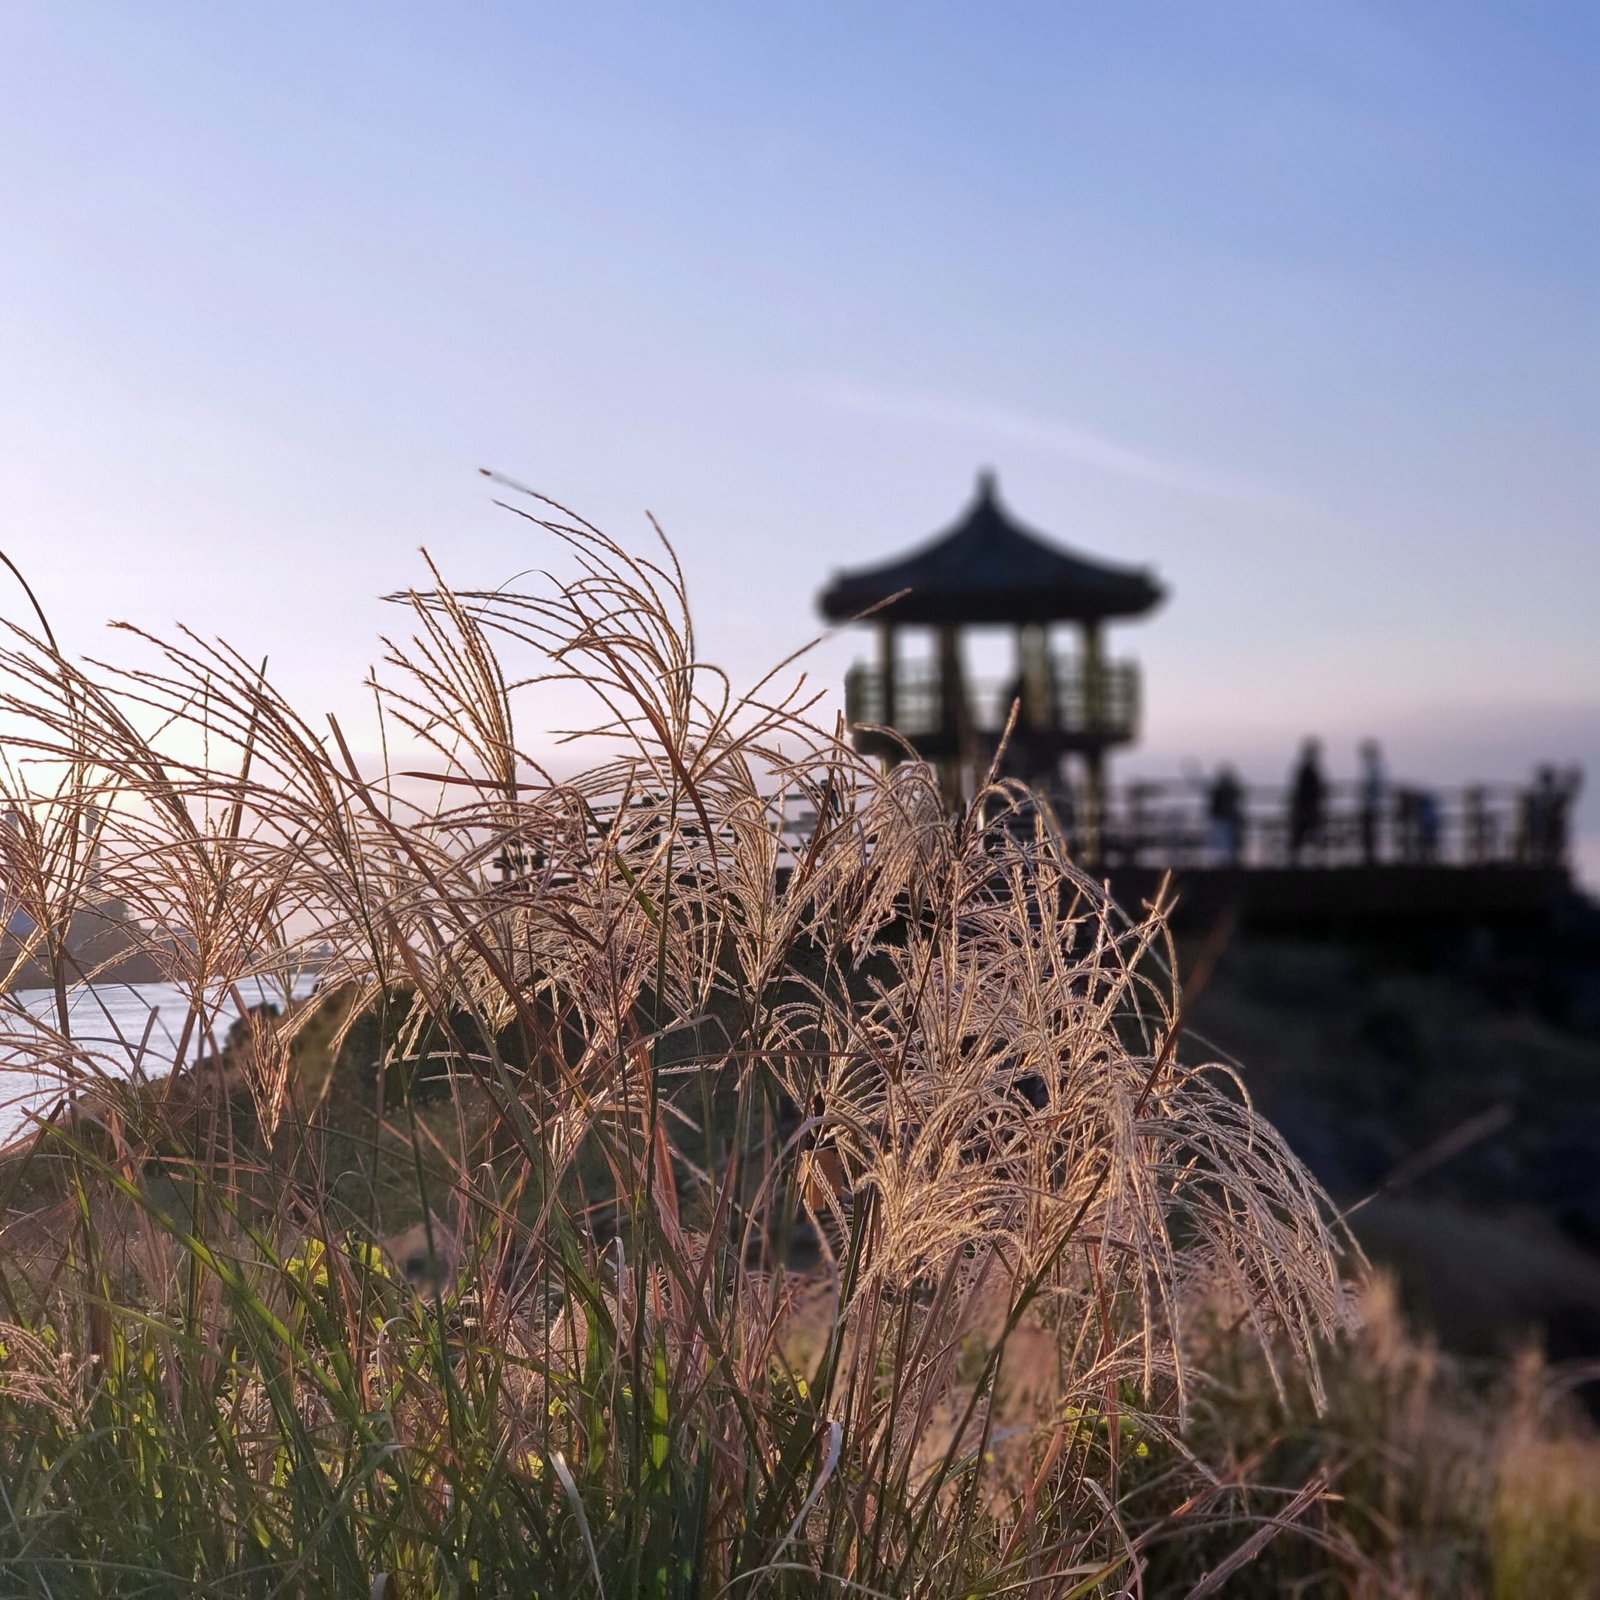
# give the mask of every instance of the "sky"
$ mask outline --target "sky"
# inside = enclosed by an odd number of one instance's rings
[[[559,560],[529,526],[494,508],[480,465],[512,474],[640,545],[655,513],[686,565],[704,654],[749,679],[817,629],[813,598],[834,570],[890,556],[954,520],[986,465],[1023,520],[1092,555],[1153,567],[1172,593],[1163,611],[1112,636],[1145,666],[1146,740],[1120,770],[1158,774],[1230,758],[1255,777],[1281,778],[1303,734],[1321,732],[1335,776],[1353,773],[1356,740],[1380,736],[1395,774],[1432,782],[1521,777],[1537,759],[1585,762],[1589,879],[1600,880],[1600,15],[1592,3],[940,3],[279,4],[269,7],[9,0],[0,11],[0,547],[25,570],[69,647],[115,656],[105,620],[192,624],[262,656],[294,700],[359,720],[386,592],[424,578],[421,545],[465,588]],[[811,661],[830,687],[865,641],[835,637]]]

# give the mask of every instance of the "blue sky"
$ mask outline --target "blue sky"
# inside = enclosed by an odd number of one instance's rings
[[[1427,779],[1516,774],[1543,754],[1589,763],[1588,825],[1600,831],[1600,452],[1600,9],[1588,4],[1106,4],[106,5],[11,0],[0,27],[0,544],[26,568],[69,641],[102,650],[105,618],[195,622],[263,655],[296,697],[359,715],[356,684],[386,616],[374,596],[420,576],[423,543],[461,584],[495,581],[550,556],[487,500],[480,463],[536,484],[628,538],[657,513],[689,568],[706,653],[750,676],[814,628],[811,598],[833,568],[886,555],[950,521],[986,464],[1023,517],[1082,549],[1156,567],[1174,591],[1166,610],[1120,639],[1147,664],[1148,746],[1126,769],[1230,758],[1276,777],[1303,731],[1325,731],[1337,767],[1366,731],[1386,738],[1394,768]],[[815,658],[831,682],[855,651],[844,639]]]

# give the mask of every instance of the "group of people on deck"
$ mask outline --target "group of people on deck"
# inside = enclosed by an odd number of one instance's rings
[[[1437,794],[1416,786],[1390,784],[1379,745],[1369,738],[1361,743],[1353,813],[1355,857],[1368,867],[1385,860],[1424,865],[1440,860],[1443,819]],[[1560,865],[1566,858],[1572,805],[1582,781],[1578,769],[1558,774],[1554,767],[1543,766],[1519,801],[1515,838],[1500,842],[1484,788],[1470,788],[1463,794],[1461,858],[1466,863],[1512,858],[1531,865]],[[1330,785],[1323,769],[1320,741],[1305,739],[1290,778],[1284,825],[1284,856],[1291,867],[1324,860],[1330,844]],[[1209,857],[1215,866],[1237,867],[1245,857],[1247,819],[1245,787],[1234,767],[1223,765],[1206,788]]]
[[[1305,740],[1291,778],[1287,823],[1287,859],[1291,866],[1321,854],[1327,846],[1329,785],[1322,771],[1320,741],[1312,737]],[[1360,860],[1365,866],[1377,863],[1382,853],[1385,807],[1391,793],[1380,746],[1369,738],[1359,745],[1359,773],[1355,816]],[[1437,799],[1430,791],[1404,786],[1392,792],[1396,855],[1402,860],[1428,864],[1439,857],[1440,815]]]

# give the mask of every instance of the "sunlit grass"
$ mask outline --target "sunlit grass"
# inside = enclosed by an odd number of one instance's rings
[[[123,1086],[74,1039],[69,1010],[14,1034],[76,1099],[0,1170],[0,1248],[0,1592],[33,1595],[1117,1595],[1165,1562],[1185,1588],[1248,1581],[1247,1559],[1287,1521],[1328,1526],[1341,1462],[1303,1451],[1277,1498],[1225,1493],[1216,1368],[1237,1365],[1262,1420],[1322,1401],[1323,1349],[1351,1318],[1326,1198],[1225,1071],[1189,1062],[1161,915],[1124,916],[1068,859],[1048,816],[1003,786],[952,820],[923,767],[870,768],[775,678],[740,696],[697,659],[680,575],[530,501],[542,529],[571,546],[581,576],[550,592],[401,595],[413,636],[389,645],[378,699],[401,762],[364,771],[337,726],[304,720],[246,660],[185,635],[136,672],[80,667],[20,632],[1,662],[12,740],[6,877],[65,993],[77,975],[63,930],[87,899],[111,893],[135,908],[205,1035],[213,996],[246,976],[291,972],[325,945],[323,988],[190,1071]],[[599,703],[585,774],[557,784],[522,745],[521,718],[554,680],[582,684]],[[1357,1540],[1299,1543],[1343,1575],[1372,1567]],[[776,822],[796,798],[820,819],[810,837],[784,844]]]

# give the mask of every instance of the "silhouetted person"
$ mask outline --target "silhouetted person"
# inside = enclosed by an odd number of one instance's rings
[[[1551,812],[1557,791],[1555,769],[1547,765],[1537,769],[1533,785],[1522,797],[1518,855],[1531,864],[1540,865],[1546,862],[1551,832]]]
[[[1292,778],[1289,801],[1289,829],[1288,848],[1290,865],[1298,865],[1306,846],[1320,847],[1324,836],[1327,793],[1327,784],[1321,768],[1321,748],[1318,740],[1309,737],[1304,743]]]
[[[1242,855],[1244,832],[1244,789],[1233,768],[1225,764],[1220,768],[1208,789],[1207,800],[1211,854],[1215,863],[1229,868],[1238,866]]]
[[[1565,863],[1568,852],[1571,816],[1583,784],[1583,770],[1580,766],[1574,765],[1565,769],[1561,776],[1560,798],[1556,814],[1554,833],[1555,858],[1558,863]]]
[[[1404,864],[1415,864],[1419,852],[1418,829],[1418,791],[1408,786],[1397,787],[1394,795],[1395,813],[1395,843],[1397,859]]]
[[[1573,768],[1559,775],[1552,765],[1544,765],[1538,769],[1533,787],[1524,798],[1521,854],[1535,865],[1558,866],[1565,860],[1569,841],[1570,811],[1582,782],[1581,769]]]
[[[1439,852],[1441,822],[1439,805],[1436,797],[1431,791],[1419,790],[1414,796],[1416,819],[1416,855],[1419,863],[1430,865],[1437,863]]]
[[[1155,836],[1148,802],[1158,791],[1154,784],[1136,779],[1128,783],[1125,790],[1127,807],[1126,818],[1126,831],[1122,841],[1123,861],[1129,865],[1137,865],[1145,848],[1151,844],[1160,842]]]
[[[1481,785],[1475,785],[1465,790],[1463,820],[1464,842],[1468,864],[1479,865],[1492,861],[1495,853],[1495,822],[1490,810],[1487,789]]]
[[[1360,766],[1358,816],[1361,857],[1364,865],[1372,865],[1378,860],[1384,800],[1387,786],[1380,746],[1375,740],[1367,739],[1359,747]]]
[[[1404,787],[1397,790],[1395,796],[1397,845],[1400,860],[1408,865],[1431,864],[1437,860],[1440,842],[1441,820],[1437,798],[1430,792],[1419,788]]]

